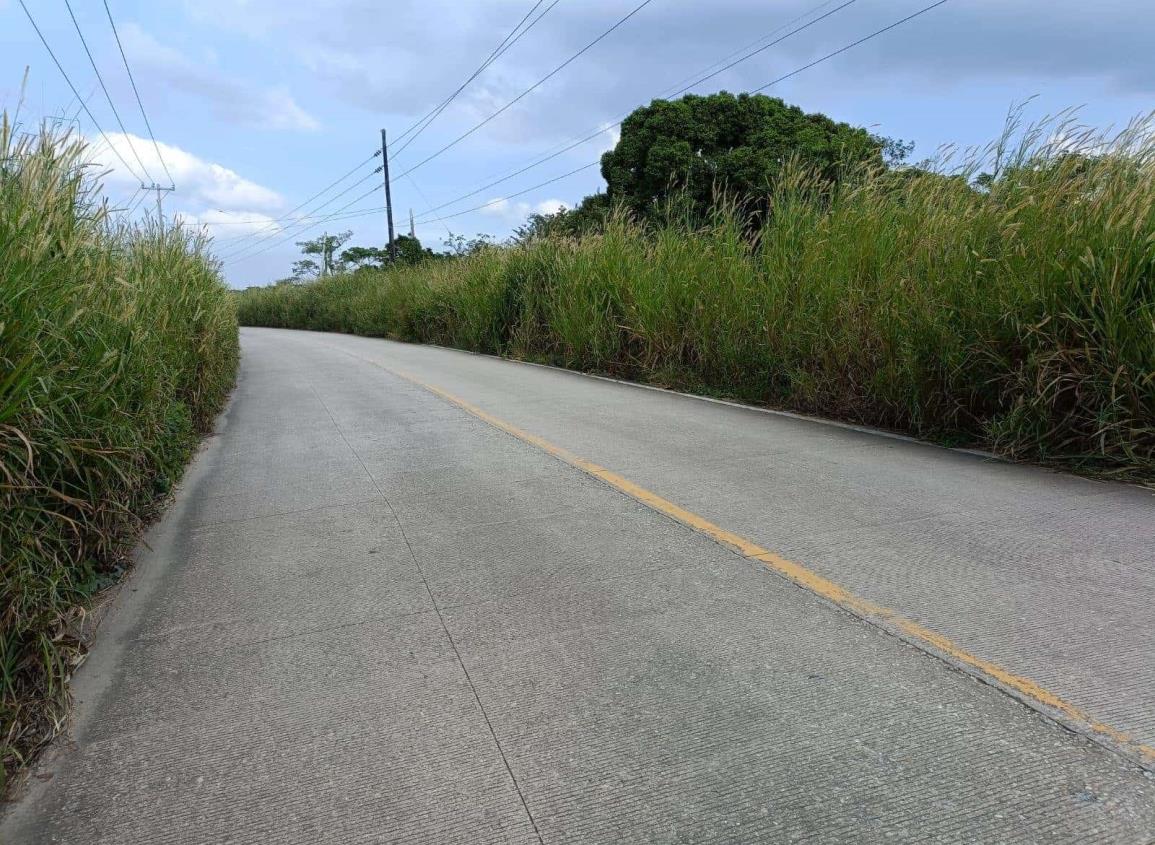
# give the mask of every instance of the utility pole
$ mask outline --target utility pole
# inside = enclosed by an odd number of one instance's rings
[[[162,193],[167,193],[175,190],[175,186],[163,186],[156,183],[149,185],[141,185],[141,191],[156,191],[156,198],[158,220],[163,229],[163,222]]]
[[[416,240],[415,227],[413,211],[412,209],[409,210],[410,226],[410,235],[411,239]]]
[[[397,257],[394,230],[391,197],[391,191],[389,169],[389,160],[387,148],[386,130],[381,128],[381,147],[383,167],[388,231],[388,248],[391,259],[395,261]]]

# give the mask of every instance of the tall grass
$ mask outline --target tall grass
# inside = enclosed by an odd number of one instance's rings
[[[206,430],[233,382],[237,354],[235,308],[202,241],[178,228],[118,225],[98,198],[97,185],[85,165],[84,144],[66,137],[17,135],[5,114],[0,125],[0,595],[0,737],[5,777],[57,730],[67,710],[66,681],[83,654],[78,633],[88,599],[119,576],[132,542],[157,502],[179,475],[199,436]]]
[[[1132,478],[1155,479],[1155,139],[1150,121],[1140,121],[1114,137],[1075,132],[1068,123],[1045,124],[1020,131],[1017,125],[988,149],[941,159],[925,170],[850,172],[836,187],[818,182],[799,167],[778,185],[769,219],[753,235],[739,210],[724,205],[706,226],[645,226],[618,215],[599,234],[487,251],[464,260],[245,291],[238,300],[241,323],[350,332],[453,345],[680,386],[986,448],[1013,457],[1050,462]],[[994,175],[975,188],[980,168]]]

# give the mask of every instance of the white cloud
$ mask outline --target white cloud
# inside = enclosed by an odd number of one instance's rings
[[[563,209],[569,207],[563,200],[553,198],[547,199],[534,204],[527,202],[512,202],[506,198],[495,198],[480,210],[482,214],[500,219],[512,224],[518,224],[523,222],[532,214],[542,214],[547,215],[554,214]]]
[[[284,206],[284,199],[276,192],[242,177],[234,171],[217,163],[206,161],[176,146],[158,142],[156,149],[150,140],[120,133],[108,133],[104,138],[91,139],[89,159],[97,173],[105,174],[103,178],[110,187],[136,189],[141,181],[119,161],[122,157],[139,176],[142,162],[148,176],[160,182],[166,181],[161,157],[177,188],[175,199],[182,205],[199,205],[236,212],[261,212],[276,211]]]
[[[565,208],[566,204],[560,200],[556,199],[547,199],[537,204],[535,210],[537,213],[550,215],[555,214]]]
[[[121,37],[132,62],[150,72],[146,78],[156,79],[168,87],[198,96],[210,103],[218,117],[233,123],[268,129],[310,131],[320,128],[319,122],[297,104],[285,87],[261,88],[231,77],[203,62],[196,62],[170,46],[161,43],[134,23],[127,23],[120,28]]]
[[[621,128],[620,124],[606,126],[602,131],[603,141],[600,151],[602,153],[612,150],[616,147],[621,138]]]
[[[178,212],[175,216],[179,221],[187,225],[202,227],[208,233],[219,240],[228,241],[255,234],[270,234],[280,232],[283,227],[273,216],[256,211],[241,211],[230,213],[214,209],[210,209],[199,213]]]

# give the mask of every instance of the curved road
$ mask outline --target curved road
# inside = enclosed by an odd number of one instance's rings
[[[240,383],[232,402],[109,612],[74,687],[79,700],[71,738],[48,755],[0,828],[3,843],[417,843],[1092,842],[1149,844],[1155,835],[1155,497],[1140,488],[1094,482],[857,430],[447,350],[343,336],[245,328]]]

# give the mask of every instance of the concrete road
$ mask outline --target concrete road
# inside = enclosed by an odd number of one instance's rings
[[[233,401],[110,612],[75,686],[79,702],[71,739],[47,758],[0,828],[3,843],[516,843],[993,842],[1150,843],[1155,840],[1155,500],[1148,491],[1065,476],[850,429],[451,351],[334,335],[244,329],[241,380]]]

